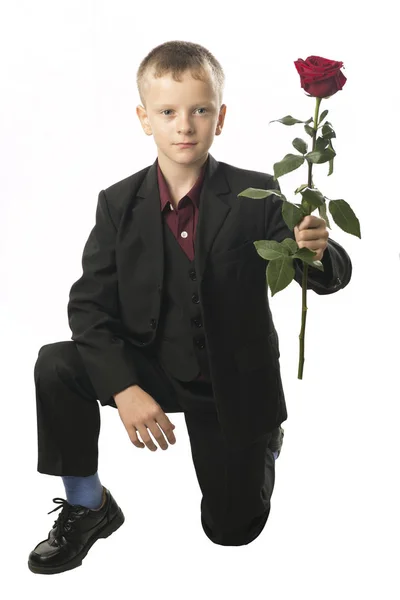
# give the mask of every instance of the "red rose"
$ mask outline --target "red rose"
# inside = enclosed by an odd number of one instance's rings
[[[321,98],[326,98],[331,96],[342,89],[347,79],[339,69],[343,66],[343,62],[330,60],[319,56],[309,56],[305,61],[301,59],[294,61],[295,66],[300,76],[301,86],[308,94],[309,96]]]

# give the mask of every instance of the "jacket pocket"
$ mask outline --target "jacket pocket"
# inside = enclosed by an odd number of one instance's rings
[[[240,260],[245,259],[250,256],[257,254],[253,241],[247,241],[247,242],[236,247],[210,254],[210,262],[217,264],[227,262]]]

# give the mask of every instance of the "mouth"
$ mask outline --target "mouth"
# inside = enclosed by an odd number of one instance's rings
[[[193,146],[197,144],[195,143],[179,143],[175,145],[182,146]]]

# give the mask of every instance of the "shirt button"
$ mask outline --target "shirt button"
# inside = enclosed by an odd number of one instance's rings
[[[185,231],[183,231],[182,230],[181,235],[182,238],[186,238],[188,235],[189,234]]]

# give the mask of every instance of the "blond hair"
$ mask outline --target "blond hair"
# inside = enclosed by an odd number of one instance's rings
[[[206,70],[208,66],[211,70],[212,78],[211,82],[218,96],[220,109],[223,96],[225,81],[225,75],[222,67],[216,58],[204,47],[196,43],[181,41],[169,41],[158,46],[152,49],[149,53],[142,61],[138,69],[136,78],[139,95],[143,106],[146,108],[146,104],[144,88],[146,87],[147,77],[150,73],[155,78],[159,78],[171,72],[174,81],[181,82],[181,76],[185,71],[190,70],[192,78],[204,81],[209,81],[209,71]]]

